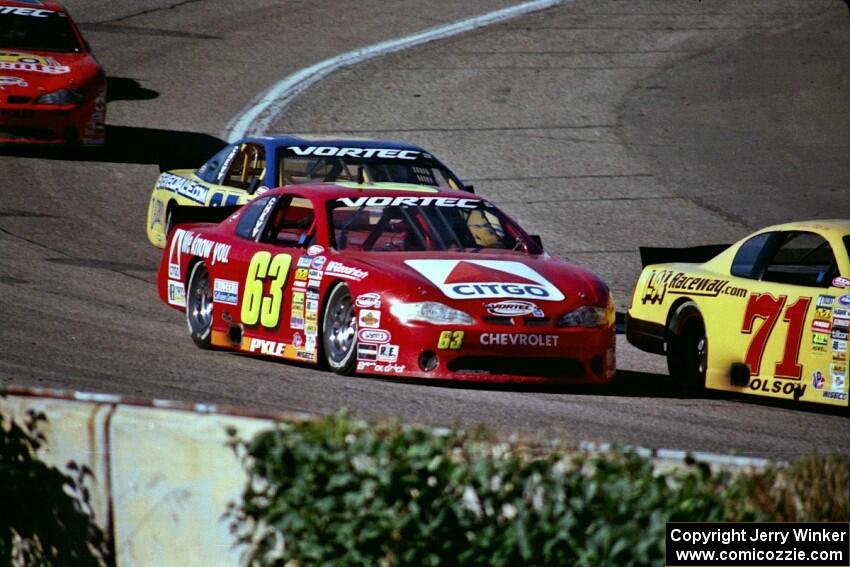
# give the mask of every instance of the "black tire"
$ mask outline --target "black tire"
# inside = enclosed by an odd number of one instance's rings
[[[667,361],[669,374],[674,384],[681,393],[686,396],[693,396],[703,392],[705,385],[708,346],[704,323],[700,312],[695,303],[688,301],[678,306],[670,318],[667,331]]]
[[[325,362],[329,368],[337,374],[348,375],[353,374],[356,364],[357,339],[356,341],[357,330],[354,303],[347,285],[339,283],[330,293],[323,316],[322,333],[322,349]]]
[[[208,270],[203,262],[197,262],[192,268],[188,283],[186,295],[186,318],[191,338],[199,348],[207,349],[211,348],[211,335],[213,316],[213,297]]]

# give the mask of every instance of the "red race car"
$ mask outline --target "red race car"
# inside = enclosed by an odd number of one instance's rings
[[[103,71],[62,4],[47,0],[0,0],[0,143],[29,144],[65,144],[83,146],[99,146],[104,143],[106,107],[106,79]]]
[[[178,225],[168,240],[157,277],[161,300],[185,313],[191,337],[200,348],[216,347],[328,366],[337,373],[504,382],[605,383],[615,376],[614,304],[607,285],[592,272],[545,254],[538,238],[529,236],[510,218],[486,200],[465,192],[427,187],[342,183],[277,188],[248,203],[219,224]]]

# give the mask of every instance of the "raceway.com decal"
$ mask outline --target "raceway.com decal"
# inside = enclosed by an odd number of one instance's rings
[[[459,299],[498,298],[505,297],[552,301],[562,301],[565,296],[560,290],[533,269],[521,263],[513,261],[471,260],[405,260],[406,264],[434,283],[448,298]]]
[[[57,61],[51,58],[33,54],[14,52],[0,51],[0,70],[21,71],[26,71],[50,74],[65,74],[70,72],[70,67],[64,65],[60,65]]]

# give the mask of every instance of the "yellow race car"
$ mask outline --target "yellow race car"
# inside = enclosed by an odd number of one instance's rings
[[[850,317],[850,220],[826,220],[789,223],[765,228],[730,246],[709,246],[686,249],[641,248],[643,268],[625,321],[628,342],[645,351],[666,355],[671,378],[687,393],[706,388],[841,406],[848,406],[848,325]]]
[[[472,191],[472,186],[464,183],[434,156],[419,146],[386,140],[338,139],[310,139],[284,135],[245,138],[224,147],[197,170],[175,170],[163,172],[158,178],[150,197],[146,225],[149,242],[162,248],[175,224],[190,222],[218,222],[227,217],[237,208],[272,188],[297,184],[345,182],[405,184]]]

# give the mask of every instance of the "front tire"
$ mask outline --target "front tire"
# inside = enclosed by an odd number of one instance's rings
[[[324,312],[322,328],[322,342],[324,357],[329,368],[338,374],[349,375],[353,373],[356,363],[356,357],[357,343],[356,339],[357,327],[353,300],[346,284],[339,284],[331,292]]]
[[[708,345],[704,322],[698,308],[695,303],[688,301],[677,307],[670,319],[667,331],[667,358],[668,368],[671,378],[682,394],[689,397],[699,394],[704,390],[707,365],[707,357]]]
[[[191,338],[199,348],[207,349],[211,348],[211,334],[213,318],[213,297],[208,270],[203,262],[197,262],[193,267],[189,278],[186,296],[186,318]]]

